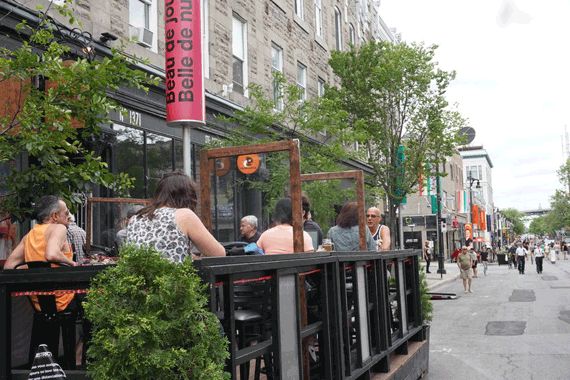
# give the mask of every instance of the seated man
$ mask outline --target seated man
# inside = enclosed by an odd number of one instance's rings
[[[41,198],[36,206],[35,217],[38,222],[25,237],[21,241],[8,258],[3,269],[13,269],[20,263],[35,261],[47,261],[62,262],[72,266],[77,264],[72,260],[73,254],[70,246],[67,240],[67,226],[69,222],[69,211],[64,201],[55,196],[49,195]],[[65,310],[74,298],[74,294],[61,294],[56,296],[56,301],[57,311]],[[39,310],[39,306],[36,297],[31,297],[35,307]]]
[[[247,215],[242,218],[240,222],[240,241],[248,243],[256,243],[259,238],[261,234],[258,230],[258,221],[256,216],[252,215]]]

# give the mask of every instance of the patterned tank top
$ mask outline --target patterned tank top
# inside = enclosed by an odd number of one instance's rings
[[[186,257],[191,256],[190,253],[192,245],[190,239],[177,227],[175,219],[175,213],[176,209],[163,207],[155,210],[153,219],[150,219],[145,216],[136,215],[130,221],[127,227],[127,235],[126,242],[134,244],[138,246],[146,245],[154,248],[166,258],[176,263],[182,263]]]

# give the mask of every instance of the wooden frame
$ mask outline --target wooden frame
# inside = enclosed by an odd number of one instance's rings
[[[211,176],[212,170],[210,169],[209,160],[226,157],[231,157],[240,155],[277,152],[289,152],[290,175],[290,193],[292,204],[294,252],[304,252],[303,224],[302,217],[300,168],[299,149],[299,139],[288,140],[269,143],[243,146],[226,147],[210,149],[201,151],[200,162],[200,188],[201,186],[200,212],[202,221],[208,230],[212,231],[210,188],[211,188]]]
[[[301,181],[321,181],[337,179],[354,179],[356,188],[358,209],[359,229],[359,235],[360,251],[367,251],[366,235],[365,230],[367,227],[365,222],[364,183],[363,173],[362,170],[352,170],[350,171],[329,172],[306,174],[301,174]]]

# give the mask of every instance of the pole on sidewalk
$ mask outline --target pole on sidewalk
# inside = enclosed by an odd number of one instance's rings
[[[437,273],[439,273],[441,278],[443,278],[443,274],[446,274],[446,271],[444,267],[444,252],[442,231],[441,208],[441,178],[439,174],[439,163],[437,163],[436,169],[437,175],[436,179],[437,207],[437,227],[438,249],[438,268]]]

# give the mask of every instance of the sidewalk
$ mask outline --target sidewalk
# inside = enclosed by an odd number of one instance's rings
[[[456,263],[451,263],[448,261],[444,262],[444,266],[446,273],[442,275],[437,273],[438,267],[438,262],[433,260],[430,264],[430,273],[426,273],[428,288],[430,291],[434,291],[438,288],[444,285],[454,281],[459,277],[459,269]],[[420,262],[421,267],[425,267],[425,262]]]

